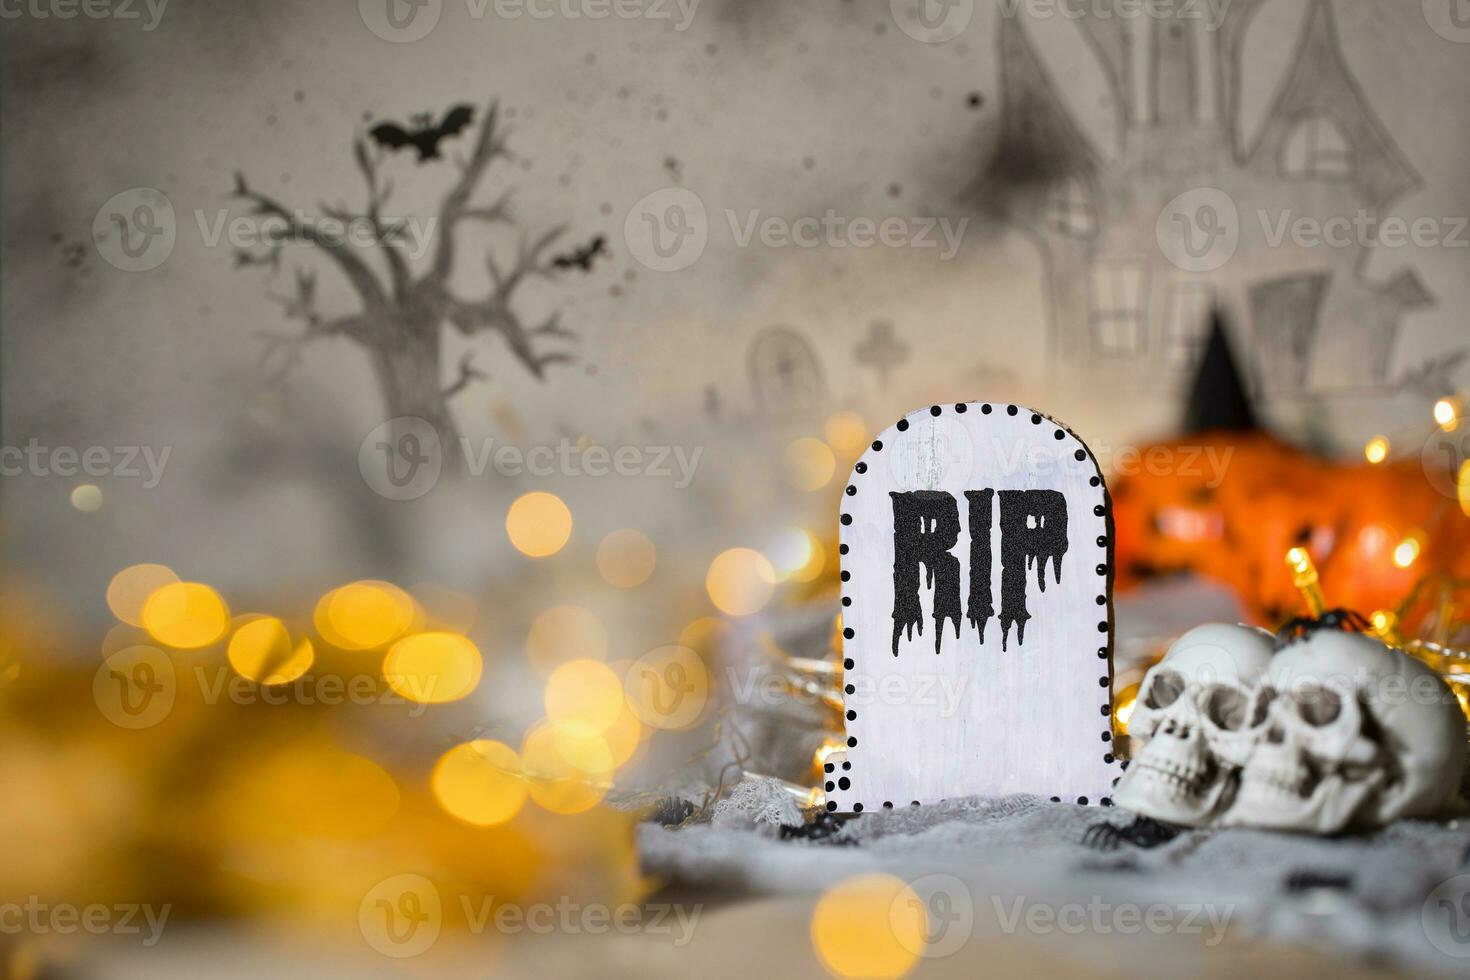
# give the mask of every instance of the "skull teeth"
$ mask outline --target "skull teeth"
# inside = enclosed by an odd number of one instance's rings
[[[1302,775],[1293,773],[1269,772],[1251,772],[1247,770],[1244,782],[1246,787],[1253,790],[1269,791],[1294,796],[1306,795],[1304,791],[1306,780]]]
[[[1172,794],[1185,794],[1198,797],[1205,789],[1203,774],[1196,767],[1183,765],[1167,761],[1147,762],[1140,760],[1136,765],[1138,775],[1151,778]]]

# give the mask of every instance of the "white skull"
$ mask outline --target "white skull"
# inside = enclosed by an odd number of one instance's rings
[[[1271,661],[1273,644],[1269,633],[1241,625],[1207,624],[1185,633],[1144,677],[1128,728],[1134,752],[1114,798],[1118,805],[1157,820],[1194,827],[1209,825],[1232,802],[1237,773],[1252,750],[1247,725],[1255,682]]]
[[[1255,744],[1243,771],[1239,795],[1221,822],[1226,825],[1332,833],[1349,826],[1376,827],[1401,817],[1448,815],[1456,810],[1466,750],[1465,718],[1451,689],[1427,666],[1367,635],[1323,628],[1291,644],[1275,656],[1261,680],[1251,707],[1250,733]]]

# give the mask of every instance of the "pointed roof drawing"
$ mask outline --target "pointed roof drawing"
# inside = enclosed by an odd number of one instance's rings
[[[1418,177],[1372,109],[1365,95],[1343,61],[1330,6],[1323,0],[1313,0],[1306,29],[1299,44],[1291,73],[1281,89],[1248,161],[1253,170],[1281,173],[1289,141],[1302,121],[1316,117],[1326,120],[1345,136],[1345,148],[1337,152],[1346,157],[1339,162],[1341,175],[1352,182],[1376,209],[1418,185]]]
[[[1321,310],[1331,279],[1331,272],[1319,270],[1288,275],[1255,283],[1248,288],[1253,345],[1259,353],[1258,368],[1266,389],[1270,391],[1304,390],[1311,365],[1311,354],[1321,328]]]
[[[1057,90],[1017,18],[1002,17],[1000,21],[1000,83],[1002,94],[1000,132],[995,149],[974,190],[982,197],[997,192],[1019,193],[1031,189],[1043,190],[1069,178],[1092,179],[1101,169],[1101,154],[1077,124],[1057,94]]]
[[[1095,7],[1085,7],[1079,21],[1085,37],[1098,56],[1107,75],[1116,108],[1119,132],[1124,131],[1132,117],[1132,43],[1126,22],[1118,15],[1107,16]]]
[[[1397,304],[1401,310],[1406,311],[1417,308],[1433,305],[1434,297],[1415,270],[1406,268],[1382,285],[1380,291]]]
[[[1220,119],[1232,129],[1230,135],[1238,156],[1242,154],[1241,138],[1238,134],[1242,81],[1243,44],[1246,31],[1264,0],[1235,0],[1227,9],[1218,28],[1219,55],[1216,62],[1219,75],[1218,90],[1222,103]]]

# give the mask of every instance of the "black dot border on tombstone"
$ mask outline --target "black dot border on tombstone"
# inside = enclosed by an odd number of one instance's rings
[[[1069,426],[1048,415],[1010,404],[1005,409],[1013,417],[1029,410],[1034,425],[1046,421],[1055,425],[1054,438],[1059,441],[1069,438],[1078,444],[1072,458],[1078,461],[1090,461],[1096,472],[1088,479],[1089,486],[1102,491],[1103,503],[1092,508],[1092,513],[1104,521],[1104,534],[1098,536],[1095,543],[1106,550],[1102,559],[1092,571],[1102,582],[1098,595],[1106,600],[1106,619],[1098,624],[1106,642],[1099,647],[1098,657],[1106,662],[1106,676],[1099,677],[1099,685],[1105,696],[1099,712],[1106,721],[1100,735],[1102,741],[1110,743],[1114,739],[1112,704],[1114,673],[1113,657],[1115,622],[1113,602],[1115,563],[1115,530],[1111,493],[1102,477],[1100,465],[1089,447]],[[946,406],[933,405],[908,414],[893,426],[902,433],[910,427],[909,419],[926,413],[933,417],[942,417]],[[995,403],[983,402],[953,403],[952,410],[957,414],[966,414],[970,405],[978,404],[982,414],[989,415],[995,411]],[[868,462],[860,459],[854,466],[854,478],[849,481],[847,495],[856,495],[859,478],[869,471]],[[851,573],[844,567],[839,576],[843,584],[842,607],[851,608],[854,602],[846,587],[851,580]],[[847,697],[855,692],[854,684],[845,684],[843,697],[845,716],[854,721],[857,713],[847,705]],[[1126,769],[1128,764],[1109,753],[1104,758],[1105,764]],[[852,556],[852,546],[846,542],[839,542],[839,553],[844,559]],[[829,812],[837,812],[840,806],[830,793],[824,808]],[[855,800],[848,812],[858,814],[864,813],[864,803]],[[882,439],[875,439],[868,450],[875,453],[884,450]],[[1111,807],[1113,802],[1110,796],[1102,796],[1093,805]],[[859,742],[855,736],[846,735],[845,748],[855,748]],[[844,670],[854,669],[852,657],[844,660]],[[1078,796],[1077,805],[1089,805],[1089,797]],[[842,791],[854,795],[853,778],[849,777],[849,789]],[[843,527],[852,525],[850,515],[844,515]],[[851,771],[851,761],[843,761],[842,769]],[[893,808],[890,800],[880,804],[885,809]],[[909,804],[915,808],[923,805],[918,799]],[[1121,777],[1113,777],[1110,784],[1115,787]],[[1060,802],[1060,796],[1051,796],[1052,802]],[[825,771],[833,771],[829,763]]]

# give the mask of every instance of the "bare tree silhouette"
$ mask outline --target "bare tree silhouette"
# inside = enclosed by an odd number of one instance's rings
[[[448,286],[457,255],[456,232],[461,224],[478,222],[516,227],[509,209],[510,190],[488,206],[471,203],[478,186],[496,159],[509,158],[504,127],[497,127],[497,106],[491,101],[476,132],[473,148],[437,214],[433,252],[427,270],[416,274],[403,250],[404,219],[385,220],[382,209],[393,193],[392,181],[379,177],[384,151],[357,137],[353,145],[354,158],[368,188],[365,212],[319,204],[321,215],[342,223],[366,222],[386,264],[386,279],[367,262],[365,253],[339,236],[322,234],[319,219],[303,219],[280,202],[251,188],[237,171],[234,196],[250,202],[255,216],[274,219],[262,251],[237,251],[237,265],[278,267],[281,249],[297,241],[315,246],[337,266],[359,297],[360,310],[329,318],[317,311],[315,273],[297,270],[294,295],[282,300],[287,318],[303,323],[300,333],[267,333],[264,357],[275,380],[285,376],[299,361],[304,346],[323,338],[344,337],[360,345],[370,355],[388,418],[421,417],[438,431],[448,461],[458,461],[459,439],[449,400],[486,375],[474,365],[472,352],[460,361],[455,379],[446,383],[440,365],[444,329],[451,326],[467,337],[497,334],[526,369],[541,380],[548,366],[573,360],[565,350],[537,352],[542,342],[576,340],[555,314],[528,326],[513,308],[515,294],[530,278],[552,274],[547,252],[566,229],[562,224],[531,238],[521,231],[514,264],[505,269],[488,250],[484,257],[490,285],[488,296],[468,301],[452,295]]]

